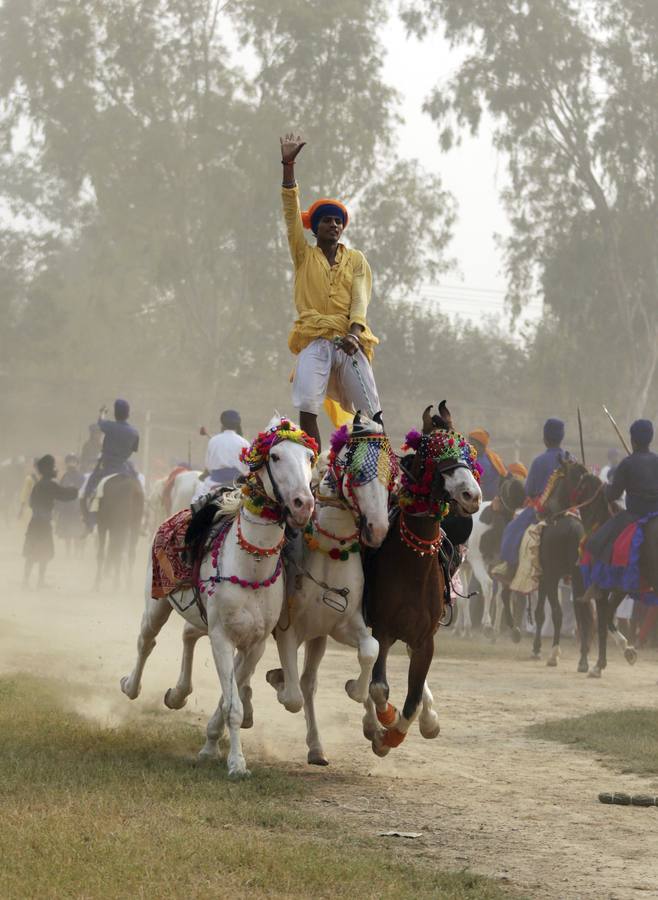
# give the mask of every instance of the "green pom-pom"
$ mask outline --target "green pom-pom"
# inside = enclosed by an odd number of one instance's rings
[[[341,561],[345,561],[349,559],[349,551],[341,551],[340,556]]]
[[[350,546],[349,551],[349,552],[354,553],[356,553],[360,551],[360,545],[357,541]]]

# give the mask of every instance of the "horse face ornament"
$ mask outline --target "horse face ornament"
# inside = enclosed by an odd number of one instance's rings
[[[351,434],[346,426],[332,436],[332,448],[327,476],[340,497],[352,511],[359,525],[361,543],[372,548],[379,547],[388,533],[389,524],[388,511],[390,494],[396,485],[399,468],[397,458],[384,431],[381,421],[365,419],[357,413],[354,419]]]
[[[267,430],[259,434],[248,450],[244,451],[242,458],[252,472],[257,474],[268,497],[280,506],[282,517],[292,528],[304,528],[308,523],[313,512],[315,502],[311,489],[312,468],[317,460],[317,443],[293,423],[286,419],[275,418],[270,423]]]

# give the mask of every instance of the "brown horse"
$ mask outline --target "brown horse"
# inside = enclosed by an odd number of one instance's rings
[[[591,620],[590,595],[594,593],[597,613],[598,649],[597,663],[589,671],[589,677],[599,678],[607,665],[607,641],[609,632],[622,649],[627,662],[632,665],[637,661],[637,651],[619,631],[614,621],[616,611],[625,595],[625,591],[619,590],[609,592],[597,589],[589,589],[584,598],[585,615]],[[609,504],[605,496],[602,482],[594,475],[588,474],[583,476],[575,491],[576,502],[580,505],[581,516],[588,537],[620,510],[617,504]],[[640,570],[645,581],[655,587],[658,583],[658,519],[652,519],[645,527],[645,536],[640,553]],[[579,671],[588,672],[587,654],[589,647],[581,635],[581,660]]]
[[[126,581],[132,571],[144,508],[144,493],[138,478],[117,473],[105,483],[97,514],[98,541],[96,587],[100,586],[101,578],[107,573],[113,573],[115,587],[119,582],[122,557],[126,554]]]
[[[450,413],[443,402],[439,407],[440,416],[430,416],[431,406],[423,413],[423,433],[409,432],[407,444],[416,451],[402,460],[403,473],[397,514],[381,547],[366,563],[366,612],[373,635],[379,643],[379,654],[373,670],[363,723],[365,735],[377,755],[383,756],[402,742],[423,703],[419,723],[421,734],[427,738],[435,738],[439,731],[438,717],[432,708],[432,696],[427,685],[426,678],[434,653],[434,637],[444,612],[445,578],[437,553],[444,537],[440,523],[449,505],[460,515],[472,515],[480,507],[481,491],[473,473],[474,465],[469,446],[453,429]],[[389,693],[386,671],[387,654],[397,640],[405,641],[410,657],[407,694],[401,715],[388,701]]]

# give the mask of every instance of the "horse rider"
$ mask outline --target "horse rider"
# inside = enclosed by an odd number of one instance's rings
[[[366,318],[372,285],[371,269],[363,253],[347,247],[339,241],[349,221],[348,210],[339,200],[324,198],[316,200],[306,212],[301,212],[294,168],[296,158],[306,142],[289,134],[280,139],[283,169],[282,198],[289,248],[294,268],[294,295],[297,317],[289,336],[289,349],[298,357],[293,380],[293,404],[299,410],[301,427],[320,444],[317,416],[323,404],[328,405],[335,425],[340,424],[339,416],[343,411],[368,410],[370,416],[381,407],[370,362],[378,340],[369,329]],[[311,230],[316,239],[315,247],[306,242],[304,228]]]
[[[222,411],[220,418],[221,431],[209,439],[206,453],[205,472],[200,477],[201,483],[194,496],[193,502],[217,487],[225,485],[231,485],[239,476],[248,474],[248,467],[241,461],[240,456],[243,449],[249,447],[249,443],[243,436],[240,412],[232,409]]]
[[[490,433],[483,428],[477,428],[470,432],[468,436],[469,441],[476,449],[478,456],[478,462],[482,468],[480,484],[483,501],[491,501],[498,495],[501,481],[507,474],[507,469],[500,456],[490,448]]]
[[[565,432],[565,425],[562,420],[555,418],[548,418],[543,426],[543,438],[546,450],[535,458],[530,467],[525,484],[526,498],[526,505],[522,512],[507,525],[503,534],[500,555],[506,565],[504,569],[497,569],[496,575],[504,580],[510,580],[516,570],[519,560],[519,552],[522,540],[527,528],[537,522],[537,506],[551,476],[564,460],[570,458],[570,454],[561,447]]]
[[[54,557],[54,548],[52,528],[52,514],[55,501],[70,502],[78,497],[77,487],[59,485],[56,480],[57,474],[54,456],[47,454],[36,461],[36,468],[40,477],[33,487],[29,500],[32,514],[26,533],[23,554],[25,561],[23,585],[28,588],[30,575],[34,564],[38,565],[38,588],[43,587],[47,564]]]
[[[619,500],[625,492],[625,509],[613,516],[593,533],[587,542],[586,548],[594,559],[610,565],[614,543],[628,525],[647,516],[658,515],[658,455],[649,449],[655,435],[652,421],[640,419],[631,424],[630,431],[632,453],[621,460],[615,469],[612,482],[604,485],[605,497],[610,504]]]
[[[139,447],[139,433],[128,421],[130,413],[130,405],[126,400],[118,398],[114,403],[114,421],[106,418],[107,408],[101,407],[97,424],[104,436],[100,457],[85,486],[82,504],[83,516],[89,528],[92,524],[88,508],[88,503],[102,479],[110,475],[121,474],[137,478],[137,473],[129,458]]]

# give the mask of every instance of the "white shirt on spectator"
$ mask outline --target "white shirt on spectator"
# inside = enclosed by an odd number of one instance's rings
[[[220,469],[234,467],[244,474],[248,474],[248,468],[240,459],[240,454],[243,448],[249,448],[249,442],[242,437],[233,430],[227,429],[209,439],[206,455],[206,468],[209,472]]]

